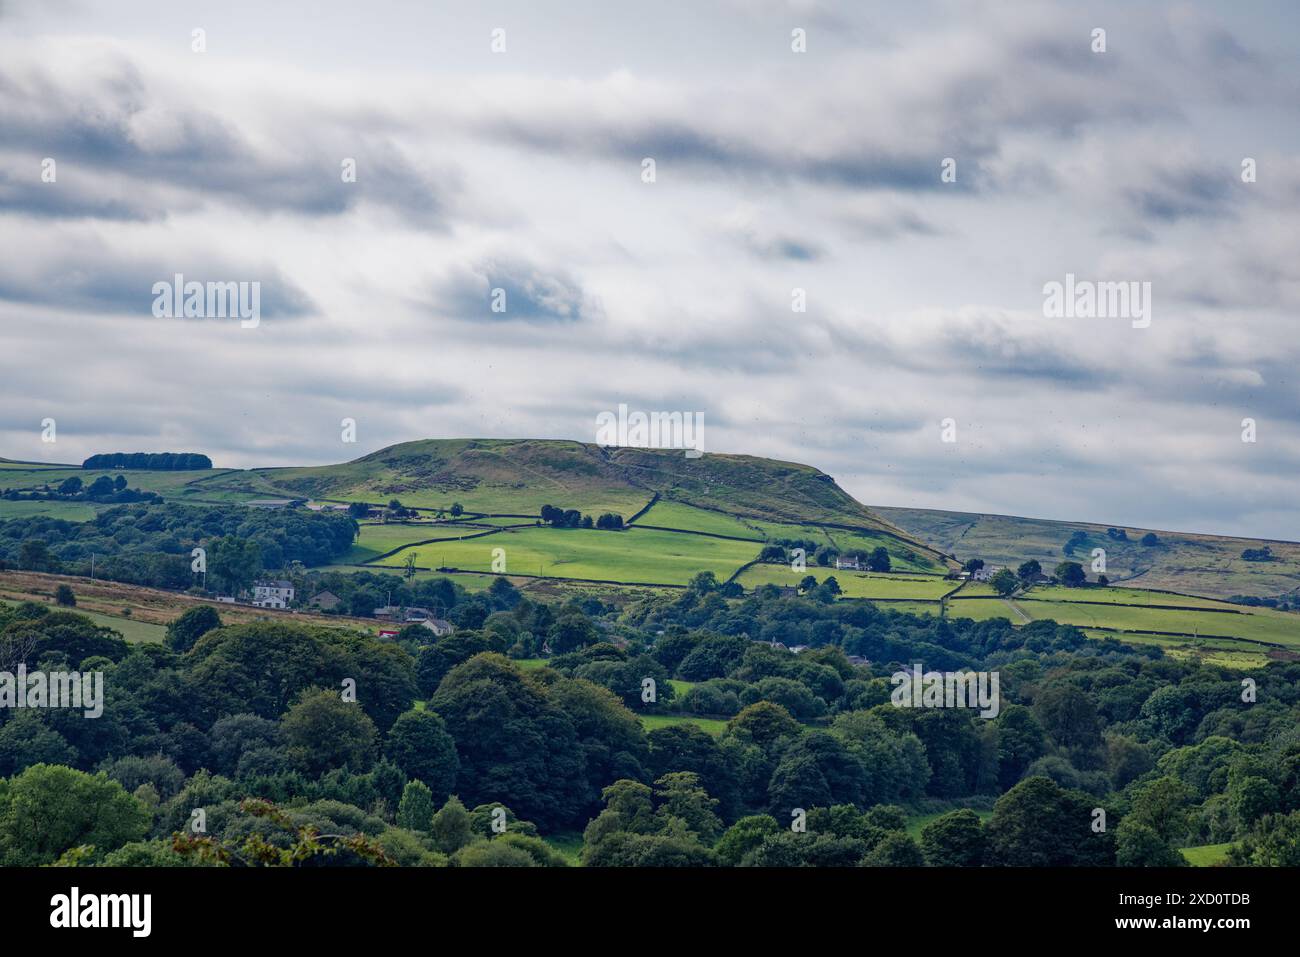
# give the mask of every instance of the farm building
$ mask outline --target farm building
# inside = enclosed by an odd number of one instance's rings
[[[385,606],[374,610],[374,617],[381,620],[390,621],[403,624],[420,624],[428,628],[440,637],[454,631],[454,627],[448,622],[436,616],[429,609],[418,607]]]
[[[341,599],[335,594],[327,590],[319,593],[312,597],[307,604],[311,607],[316,608],[326,611],[334,610],[341,603]]]

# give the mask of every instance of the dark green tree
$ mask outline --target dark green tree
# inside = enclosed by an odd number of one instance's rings
[[[442,718],[433,712],[411,710],[400,715],[388,733],[385,753],[408,777],[422,781],[431,793],[431,799],[440,805],[445,802],[454,789],[459,765],[454,739],[450,735]]]
[[[1058,564],[1055,569],[1054,576],[1059,583],[1067,587],[1079,587],[1086,583],[1086,574],[1079,562],[1066,561]]]
[[[343,701],[337,692],[321,690],[307,693],[282,717],[281,728],[290,756],[311,774],[318,775],[333,768],[345,768],[355,772],[368,771],[374,761],[378,734],[374,724],[357,703]]]
[[[208,605],[198,605],[189,609],[168,625],[164,639],[166,646],[180,653],[188,652],[201,637],[211,631],[222,627],[222,622],[216,610]]]
[[[977,867],[983,864],[986,841],[982,824],[977,814],[969,809],[961,809],[940,816],[922,827],[920,845],[927,863],[932,866],[965,867]]]

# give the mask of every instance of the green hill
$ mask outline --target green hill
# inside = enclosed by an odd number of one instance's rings
[[[264,470],[254,473],[287,492],[327,499],[370,501],[379,504],[398,497],[408,507],[445,508],[458,501],[467,510],[492,514],[514,513],[535,516],[543,504],[579,508],[584,512],[616,511],[628,518],[648,505],[655,496],[748,519],[798,523],[834,523],[898,534],[896,530],[844,492],[827,475],[809,466],[741,455],[711,454],[689,460],[680,451],[607,448],[572,441],[464,439],[414,441],[386,448],[343,465]]]

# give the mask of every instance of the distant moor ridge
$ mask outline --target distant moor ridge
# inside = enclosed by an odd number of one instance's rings
[[[537,440],[424,440],[390,447],[339,466],[266,470],[264,476],[286,490],[322,498],[370,498],[380,502],[394,496],[415,507],[444,505],[452,494],[469,510],[491,512],[508,505],[534,515],[541,505],[579,503],[589,511],[621,510],[627,516],[644,507],[655,494],[699,507],[759,519],[851,524],[878,530],[899,531],[840,489],[831,477],[809,466],[743,455],[711,454],[690,460],[681,451],[611,448],[570,441]]]

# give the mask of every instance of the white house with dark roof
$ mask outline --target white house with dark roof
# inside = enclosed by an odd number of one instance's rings
[[[294,599],[295,590],[292,582],[281,580],[261,581],[255,583],[252,604],[257,607],[281,609],[285,609]]]

